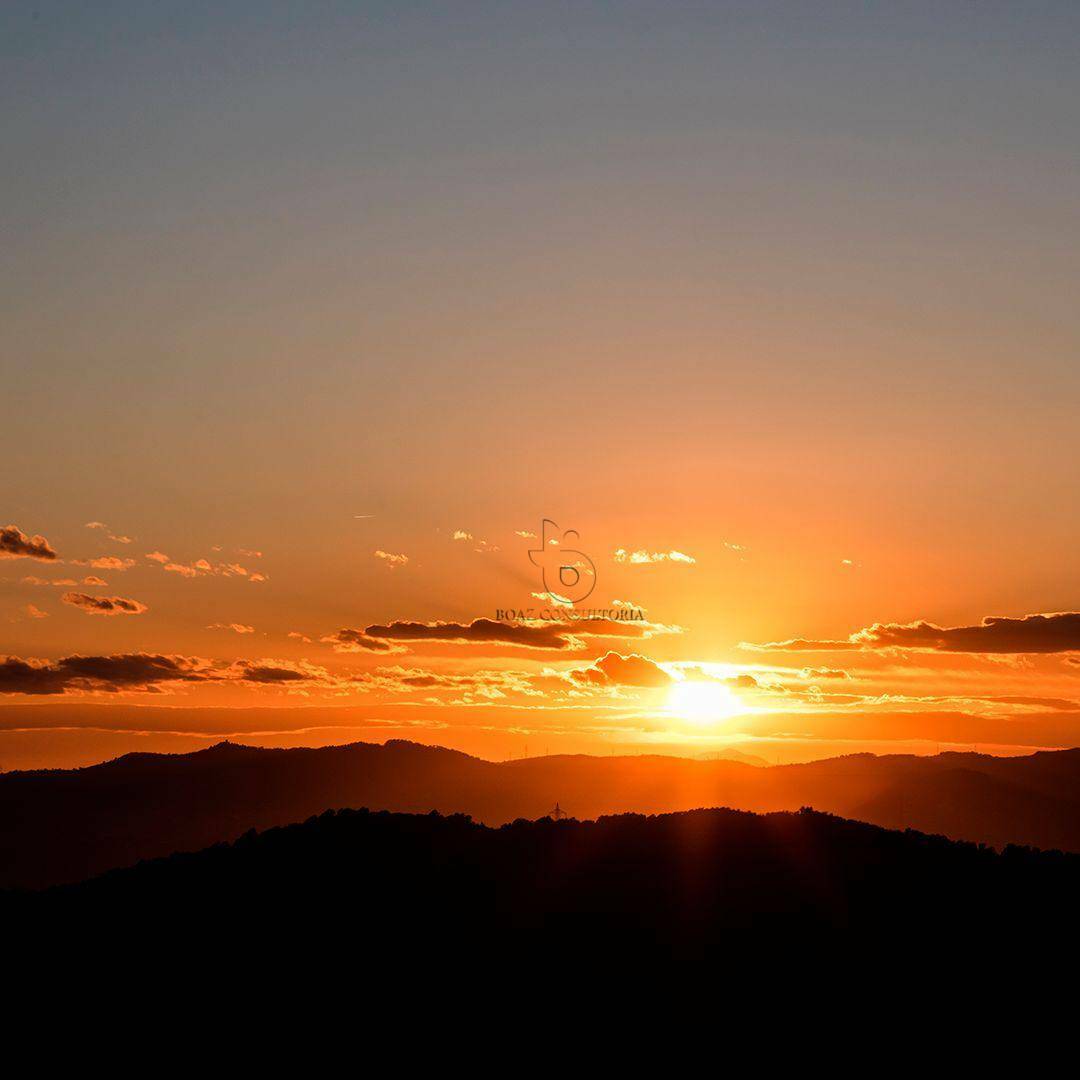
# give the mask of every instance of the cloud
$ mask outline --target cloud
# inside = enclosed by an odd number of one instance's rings
[[[588,637],[610,637],[627,638],[648,637],[658,633],[676,632],[678,628],[642,622],[632,622],[598,617],[574,620],[509,622],[478,618],[469,623],[436,621],[427,623],[398,621],[383,625],[374,624],[363,629],[343,629],[321,640],[335,645],[336,651],[345,652],[365,650],[386,651],[388,642],[413,642],[426,641],[456,644],[489,644],[557,651],[584,648],[582,639]]]
[[[753,675],[745,672],[734,675],[718,675],[698,665],[688,665],[679,667],[684,680],[718,682],[723,683],[733,688],[742,689],[758,689],[761,685]]]
[[[103,556],[91,559],[71,559],[72,565],[87,566],[97,569],[124,571],[135,565],[135,560],[131,558],[122,558],[114,556]]]
[[[263,558],[263,552],[259,550],[240,548],[242,549],[238,549],[238,553],[246,557],[253,558]]]
[[[624,655],[611,651],[598,659],[589,667],[572,672],[570,677],[577,682],[596,685],[610,685],[646,688],[666,687],[672,683],[672,678],[652,660],[637,654]]]
[[[217,629],[230,630],[238,634],[247,634],[254,633],[254,627],[244,624],[234,622],[232,623],[217,623],[208,625],[206,629]]]
[[[171,562],[163,564],[163,570],[167,572],[176,573],[186,577],[194,577],[198,575],[198,571],[192,566]]]
[[[37,535],[29,537],[14,525],[8,525],[0,529],[0,558],[10,558],[27,557],[47,561],[57,560],[57,553],[43,536]]]
[[[35,586],[68,587],[78,584],[74,579],[68,578],[49,580],[30,575],[22,578],[22,583]]]
[[[736,688],[745,689],[756,689],[760,685],[757,679],[752,675],[748,673],[741,673],[737,675],[725,678],[722,681],[728,685]]]
[[[93,521],[85,524],[85,528],[104,531],[110,540],[124,544],[129,544],[133,542],[133,538],[123,535],[117,535],[112,533],[107,525],[98,521]]]
[[[358,677],[374,689],[391,693],[407,693],[448,690],[463,692],[462,704],[475,697],[488,701],[503,699],[510,693],[519,693],[534,697],[541,696],[541,692],[532,687],[529,676],[523,672],[482,670],[461,674],[438,673],[423,669],[396,667],[379,667],[374,671]]]
[[[1030,614],[1019,618],[986,616],[980,624],[945,628],[922,620],[906,624],[877,623],[853,633],[844,641],[793,639],[761,644],[741,643],[740,647],[757,651],[835,651],[861,649],[869,651],[895,649],[935,652],[986,654],[1044,654],[1080,651],[1080,612]]]
[[[860,645],[850,640],[811,640],[798,638],[779,641],[761,643],[739,642],[739,649],[754,651],[773,651],[786,652],[809,651],[828,652],[859,649]]]
[[[548,602],[555,606],[569,609],[573,609],[574,605],[572,601],[554,592],[549,593],[545,592],[532,592],[530,595],[535,599]]]
[[[324,669],[316,668],[312,665],[299,665],[295,666],[265,661],[240,661],[233,667],[241,681],[263,684],[274,684],[308,682],[312,681],[313,676],[329,675]]]
[[[515,530],[513,534],[521,538],[532,539],[537,539],[537,534],[534,532],[526,530]]]
[[[334,690],[356,688],[358,680],[333,675],[323,668],[301,661],[296,663],[272,659],[244,660],[226,664],[196,657],[142,653],[91,656],[69,656],[56,661],[46,661],[7,656],[0,658],[0,694],[55,695],[70,693],[158,692],[169,684],[236,683],[260,686],[284,686],[291,690],[307,686]]]
[[[879,623],[853,634],[851,640],[876,648],[902,648],[950,652],[995,653],[1054,653],[1080,650],[1080,613],[1030,614],[1019,619],[989,615],[978,625],[944,628],[922,621],[909,624]]]
[[[371,625],[364,630],[367,636],[385,640],[408,641],[435,641],[453,643],[485,643],[511,645],[539,649],[563,649],[569,647],[565,624],[506,623],[479,617],[468,624],[436,621],[431,623],[397,622],[386,625]]]
[[[819,679],[846,679],[850,678],[849,673],[845,670],[820,667],[814,668],[808,667],[801,670],[798,674],[799,678],[808,680]]]
[[[481,553],[499,551],[498,546],[491,544],[484,539],[474,537],[474,535],[465,530],[455,530],[452,535],[451,540],[458,541],[470,542],[474,544],[474,550]]]
[[[27,616],[34,619],[41,619],[49,617],[48,613],[36,607],[34,604],[31,603],[26,605],[23,609]]]
[[[390,553],[379,549],[373,553],[376,558],[383,560],[390,569],[394,569],[398,567],[406,565],[409,561],[408,555]]]
[[[244,577],[250,582],[257,583],[268,580],[268,575],[260,572],[249,572],[247,568],[237,563],[223,563],[213,564],[203,557],[188,564],[173,561],[162,552],[154,552],[146,555],[147,559],[160,563],[165,572],[174,573],[186,578],[193,578],[201,576]]]
[[[83,584],[87,586],[104,586],[108,583],[100,577],[89,575],[84,578]],[[73,581],[69,584],[75,584]]]
[[[696,559],[690,555],[674,550],[667,552],[650,552],[643,550],[639,550],[631,552],[621,548],[614,551],[614,560],[619,563],[635,565],[641,565],[668,562],[691,564],[696,563]]]
[[[194,681],[203,677],[206,662],[184,657],[138,653],[107,656],[70,656],[51,662],[0,656],[0,693],[41,695],[91,690],[119,691],[125,689],[142,689],[164,682]]]
[[[135,600],[118,597],[96,597],[84,593],[68,592],[62,598],[62,602],[78,607],[90,615],[114,616],[121,615],[138,615],[147,611],[148,607],[140,602]]]
[[[373,638],[367,636],[364,630],[344,628],[334,634],[322,638],[321,642],[334,645],[334,651],[343,653],[369,651],[380,652],[400,652],[405,651],[403,647],[396,647],[387,642]],[[290,633],[290,637],[302,635]]]

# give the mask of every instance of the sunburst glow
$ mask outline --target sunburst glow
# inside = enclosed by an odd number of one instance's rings
[[[674,684],[668,692],[666,706],[669,713],[684,720],[703,726],[728,719],[744,711],[743,703],[729,687],[721,682],[686,680]]]

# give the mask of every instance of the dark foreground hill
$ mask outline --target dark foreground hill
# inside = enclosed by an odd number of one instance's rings
[[[88,769],[0,774],[0,885],[37,887],[78,880],[146,858],[196,850],[248,831],[296,822],[333,807],[360,806],[406,812],[466,813],[488,825],[542,816],[557,803],[579,819],[624,812],[661,813],[718,805],[762,812],[809,807],[892,828],[907,828],[1000,846],[1010,843],[1080,852],[1080,751],[1047,752],[1010,760],[971,754],[945,754],[934,757],[856,755],[800,765],[761,768],[733,761],[705,761],[658,756],[620,757],[559,756],[493,763],[441,748],[396,741],[314,749],[264,749],[225,744],[187,755],[132,754]]]
[[[520,930],[578,941],[704,945],[723,943],[732,929],[789,932],[861,927],[882,936],[927,929],[968,934],[1007,928],[1049,933],[1070,927],[1080,895],[1080,857],[1012,848],[1001,852],[913,832],[890,831],[810,811],[758,815],[729,810],[705,810],[651,817],[624,815],[594,821],[521,821],[493,830],[464,817],[342,810],[203,850],[148,862],[73,886],[0,897],[6,927],[91,930],[98,938],[130,940],[150,931],[160,938],[182,928],[252,937],[269,931],[274,942],[292,935],[336,936],[372,950],[425,936],[494,944],[516,940],[505,935]]]

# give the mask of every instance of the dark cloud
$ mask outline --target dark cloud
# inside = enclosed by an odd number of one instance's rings
[[[53,662],[26,660],[15,657],[0,658],[0,693],[41,695],[60,694],[73,690],[118,691],[128,689],[146,689],[161,683],[200,681],[208,677],[205,661],[177,656],[138,653],[107,656],[69,656]]]
[[[387,642],[370,637],[363,630],[344,628],[334,634],[320,639],[325,643],[332,644],[337,652],[353,652],[366,651],[385,652],[404,651]]]
[[[365,637],[397,641],[434,641],[456,643],[490,643],[512,645],[537,649],[564,649],[570,646],[563,623],[535,624],[502,622],[479,617],[468,624],[453,622],[418,623],[401,621],[389,624],[368,626],[364,632]]]
[[[609,652],[594,662],[591,666],[571,673],[571,677],[578,683],[597,685],[611,685],[649,688],[669,686],[672,681],[671,677],[651,659],[635,654],[625,656],[615,652]]]
[[[57,560],[57,554],[46,539],[40,535],[29,537],[13,524],[0,528],[0,558],[28,557],[46,561]]]
[[[852,635],[852,641],[878,649],[891,647],[950,652],[981,653],[1054,653],[1080,650],[1080,613],[1033,614],[1019,618],[991,616],[984,618],[979,625],[944,628],[922,621],[909,624],[879,623]]]
[[[399,620],[385,625],[374,624],[363,629],[343,629],[321,640],[334,645],[339,652],[367,650],[376,651],[398,651],[387,643],[428,641],[458,644],[495,644],[533,649],[558,651],[581,648],[583,637],[638,638],[661,632],[675,632],[679,628],[659,626],[655,624],[597,617],[574,620],[515,622],[478,618],[469,623],[437,621],[426,623]]]
[[[307,682],[311,681],[314,673],[311,669],[303,669],[295,667],[277,666],[261,662],[250,662],[244,661],[235,666],[239,680],[259,684],[273,684]]]
[[[1066,612],[1028,615],[1020,618],[988,616],[978,625],[943,627],[921,620],[909,624],[877,623],[854,633],[845,641],[812,641],[798,639],[760,644],[742,643],[741,647],[761,651],[830,651],[860,649],[870,650],[897,649],[960,653],[1009,654],[1080,652],[1080,613]]]
[[[16,657],[0,657],[0,694],[54,695],[77,692],[153,691],[164,685],[178,683],[240,683],[256,685],[306,685],[335,688],[353,685],[349,678],[339,678],[314,665],[272,660],[243,660],[227,665],[201,658],[143,653],[93,656],[70,656],[54,661],[29,660]]]
[[[62,597],[62,602],[78,607],[88,614],[93,615],[111,616],[124,615],[140,615],[148,610],[147,605],[135,600],[118,597],[96,597],[85,593],[69,592]]]

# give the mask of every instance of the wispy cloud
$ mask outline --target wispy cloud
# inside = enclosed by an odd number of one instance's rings
[[[696,564],[696,558],[676,550],[665,552],[651,552],[643,550],[630,551],[620,548],[614,552],[614,560],[618,563],[634,565],[643,565],[667,562],[686,564]]]
[[[381,560],[391,569],[399,568],[409,563],[409,559],[407,555],[399,553],[392,553],[379,549],[373,553],[374,557]]]
[[[253,583],[258,583],[268,581],[268,574],[256,571],[250,571],[242,565],[234,562],[224,562],[212,563],[203,557],[190,563],[173,561],[161,551],[146,554],[146,558],[161,564],[163,571],[175,574],[185,578],[194,578],[202,576],[242,577]]]
[[[105,523],[97,521],[91,521],[84,526],[88,529],[103,531],[107,535],[110,540],[123,544],[129,544],[133,542],[133,538],[125,535],[114,534]]]
[[[499,550],[498,546],[490,543],[484,539],[475,537],[471,532],[459,529],[452,533],[451,539],[455,541],[471,543],[474,550],[481,553],[494,552]]]
[[[75,559],[71,560],[72,565],[87,566],[97,569],[120,571],[125,571],[135,565],[135,559],[112,556],[102,556],[97,558],[87,559]]]

